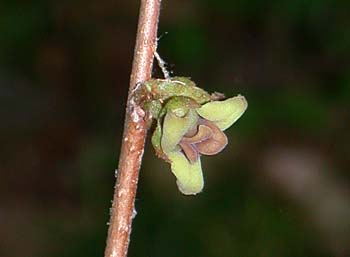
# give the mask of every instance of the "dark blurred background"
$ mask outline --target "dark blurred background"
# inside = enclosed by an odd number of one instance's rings
[[[141,172],[136,204],[137,216],[134,220],[129,257],[209,257],[213,256],[226,257],[266,256],[303,257],[350,256],[350,203],[349,199],[350,113],[350,2],[338,0],[290,0],[286,1],[226,0],[163,0],[159,29],[159,52],[166,61],[174,75],[189,76],[200,86],[211,92],[218,91],[230,96],[241,93],[248,99],[249,108],[240,121],[227,131],[230,144],[220,155],[202,158],[206,185],[203,192],[194,198],[179,194],[168,165],[155,157],[148,140]],[[0,203],[0,256],[8,257],[21,256],[49,257],[103,256],[114,184],[114,173],[117,166],[138,15],[139,1],[94,0],[88,1],[35,1],[3,0],[0,5]],[[153,76],[162,76],[156,67]]]

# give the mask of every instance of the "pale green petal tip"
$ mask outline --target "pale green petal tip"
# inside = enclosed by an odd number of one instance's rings
[[[200,159],[197,160],[194,164],[190,164],[186,157],[180,152],[172,152],[168,154],[168,157],[171,161],[171,169],[172,173],[176,176],[178,188],[180,192],[186,195],[194,195],[200,193],[204,187],[204,183]]]
[[[240,118],[248,107],[248,104],[244,96],[238,95],[238,96],[227,99],[223,101],[215,101],[204,104],[202,107],[197,109],[198,114],[204,118],[213,122],[222,130],[224,130],[228,128]]]

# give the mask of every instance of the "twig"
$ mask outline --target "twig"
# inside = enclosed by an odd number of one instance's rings
[[[111,215],[105,252],[105,257],[126,257],[130,238],[132,220],[134,209],[134,204],[137,187],[139,172],[144,149],[145,139],[147,131],[147,126],[144,120],[144,113],[140,106],[134,101],[133,94],[138,84],[150,78],[151,76],[154,53],[156,48],[157,30],[161,0],[141,0],[138,28],[131,76],[129,90],[124,127],[123,141],[122,143],[118,169],[118,177],[116,182],[113,203],[111,209]]]

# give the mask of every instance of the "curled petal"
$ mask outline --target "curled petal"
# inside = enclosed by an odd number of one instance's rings
[[[185,134],[185,137],[181,140],[192,144],[194,143],[198,143],[203,141],[211,137],[212,135],[212,130],[207,126],[203,125],[199,125],[197,133],[191,137],[187,137]]]
[[[243,96],[239,95],[238,96],[227,99],[223,101],[213,101],[205,104],[201,107],[197,109],[198,114],[202,117],[210,121],[214,122],[216,126],[218,126],[221,130],[225,130],[229,127],[240,118],[247,108],[247,102]]]
[[[204,184],[203,176],[201,166],[200,158],[196,159],[198,160],[192,164],[190,163],[182,152],[178,151],[168,153],[168,157],[171,161],[171,170],[177,179],[177,184],[179,189],[183,194],[188,195],[194,195],[202,191]]]
[[[186,134],[182,139],[179,144],[185,155],[191,163],[193,163],[198,160],[199,154],[199,153],[196,146],[197,143],[203,142],[211,137],[212,137],[212,130],[207,126],[203,125],[199,125],[198,128],[197,132],[191,137],[187,137],[188,133],[193,134],[191,131]],[[218,128],[215,129],[219,130],[222,133]]]
[[[179,117],[174,114],[171,110],[168,111],[164,119],[163,126],[163,132],[161,140],[161,147],[164,153],[170,152],[174,150],[182,138],[192,127],[196,125],[199,117],[196,112],[192,109],[190,109],[187,114],[183,117]]]
[[[209,121],[205,120],[201,120],[201,122],[205,125],[201,125],[206,127],[211,130],[211,137],[203,141],[196,144],[195,147],[199,153],[206,155],[214,155],[222,151],[226,146],[228,142],[228,140],[225,134],[213,123]]]
[[[199,157],[199,154],[195,146],[185,141],[181,140],[179,144],[185,155],[192,165],[194,163],[198,160]]]

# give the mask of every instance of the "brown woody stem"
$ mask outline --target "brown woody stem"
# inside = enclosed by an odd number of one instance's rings
[[[130,82],[124,127],[123,139],[121,147],[118,170],[118,177],[116,182],[113,203],[111,209],[111,215],[105,252],[105,257],[126,257],[130,238],[133,213],[139,173],[144,149],[145,140],[147,132],[147,125],[144,119],[144,113],[140,106],[135,101],[133,94],[138,84],[148,80],[151,76],[154,53],[156,49],[157,39],[157,29],[161,0],[141,0],[141,4],[139,18],[135,50]]]

